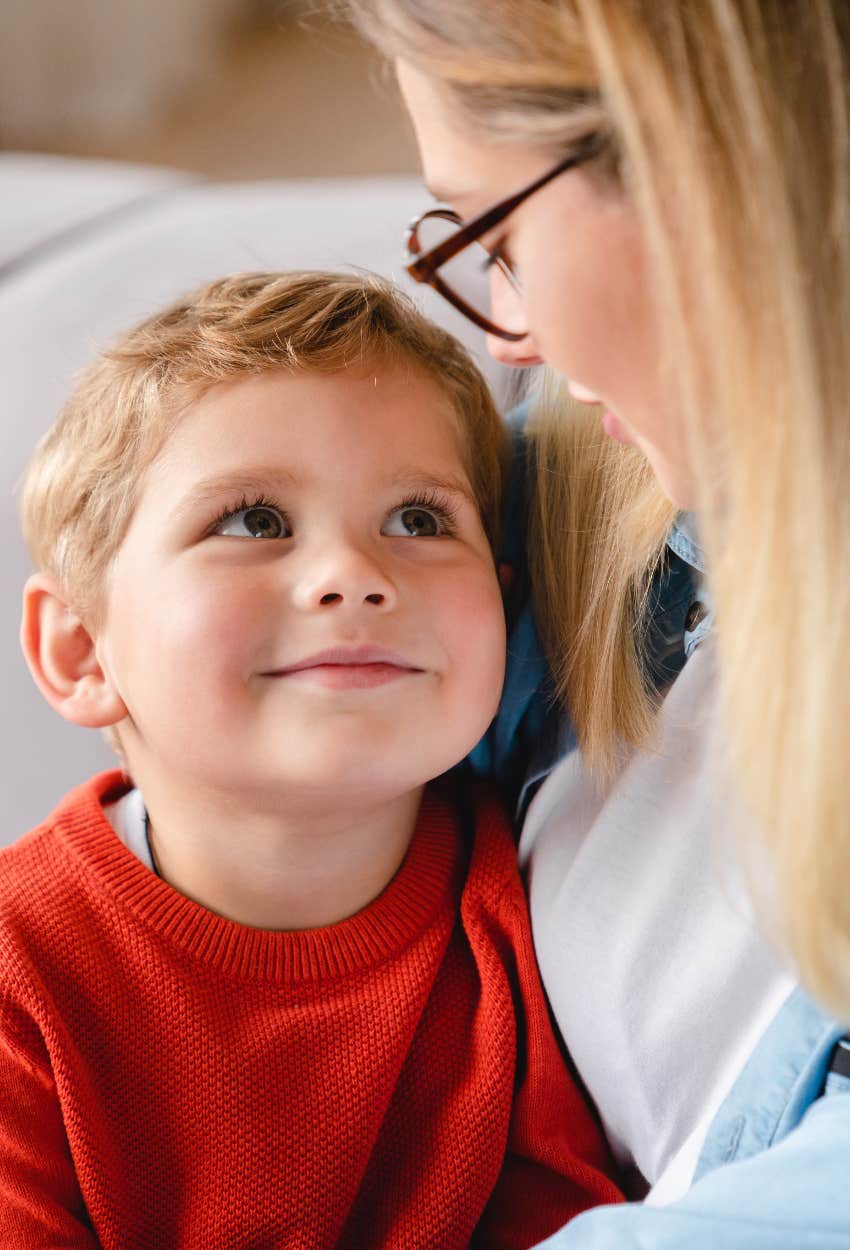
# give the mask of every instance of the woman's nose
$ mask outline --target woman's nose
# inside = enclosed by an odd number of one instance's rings
[[[490,355],[499,362],[513,367],[524,368],[544,363],[544,358],[540,355],[532,335],[526,335],[520,340],[510,341],[488,333],[486,337],[487,349]]]
[[[364,552],[345,545],[311,559],[306,552],[307,568],[296,585],[295,600],[298,607],[307,611],[338,609],[379,608],[386,610],[397,602],[397,590],[392,580],[376,559]]]
[[[490,271],[490,314],[492,322],[507,330],[521,332],[525,325],[525,315],[521,295],[500,268],[494,264]],[[533,338],[530,334],[525,334],[521,339],[512,341],[488,333],[486,341],[489,353],[499,362],[516,367],[527,367],[543,362]]]

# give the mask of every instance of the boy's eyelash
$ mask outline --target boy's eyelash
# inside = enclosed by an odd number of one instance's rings
[[[237,513],[254,508],[265,507],[273,509],[283,517],[287,516],[281,507],[263,494],[259,494],[249,497],[243,493],[240,501],[224,507],[210,523],[206,530],[206,534],[212,534],[218,527]]]
[[[429,511],[438,516],[448,534],[454,534],[457,528],[456,524],[458,508],[454,501],[434,489],[430,489],[407,496],[390,511],[396,511],[412,508],[421,508]],[[266,507],[273,509],[285,517],[285,513],[281,507],[263,493],[248,497],[244,493],[240,499],[223,507],[208,526],[206,532],[211,535],[222,524],[236,514],[253,508]]]
[[[421,508],[431,512],[438,516],[448,534],[452,535],[456,533],[458,508],[454,501],[434,489],[430,489],[413,495],[402,500],[392,511],[414,508]]]

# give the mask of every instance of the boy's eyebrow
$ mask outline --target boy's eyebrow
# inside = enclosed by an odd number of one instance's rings
[[[464,478],[453,475],[436,475],[424,473],[415,466],[403,468],[393,475],[392,483],[402,489],[415,490],[436,490],[460,495],[477,509],[477,500],[468,481]]]
[[[297,479],[289,469],[282,468],[278,470],[266,465],[260,467],[220,473],[195,483],[174,508],[175,519],[207,503],[217,503],[224,494],[251,496],[271,494],[282,485],[293,486]]]
[[[175,519],[202,506],[220,502],[223,495],[243,495],[247,497],[273,494],[282,487],[295,487],[306,483],[289,469],[265,465],[234,472],[225,472],[201,480],[177,503],[173,514]],[[432,490],[459,495],[477,509],[477,500],[468,481],[464,478],[453,474],[439,474],[423,473],[418,465],[400,467],[387,480],[387,485],[403,491],[421,492]]]

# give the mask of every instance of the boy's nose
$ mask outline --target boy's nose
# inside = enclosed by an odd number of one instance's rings
[[[296,588],[295,597],[297,606],[307,611],[362,607],[387,609],[396,603],[397,593],[394,583],[376,561],[363,552],[346,549],[320,557],[308,565]]]

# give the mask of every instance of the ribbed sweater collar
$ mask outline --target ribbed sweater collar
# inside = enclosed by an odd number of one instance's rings
[[[465,859],[457,820],[447,800],[432,787],[427,787],[410,849],[394,878],[372,904],[348,919],[321,929],[279,932],[252,928],[222,918],[184,896],[148,870],[120,841],[103,811],[103,804],[116,800],[127,787],[119,770],[99,775],[71,792],[55,811],[51,822],[70,858],[76,877],[96,907],[124,907],[163,939],[222,974],[257,980],[312,983],[357,974],[398,955],[442,916],[450,925],[461,893]]]

